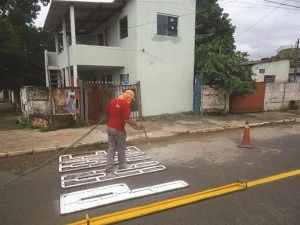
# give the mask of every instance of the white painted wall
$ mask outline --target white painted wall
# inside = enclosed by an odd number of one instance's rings
[[[202,85],[201,88],[201,114],[206,113],[228,113],[229,111],[229,94],[223,89],[215,87],[217,86]]]
[[[288,81],[289,72],[290,64],[289,60],[279,60],[281,61],[265,62],[256,64],[252,66],[252,72],[254,73],[253,80],[254,78],[257,82],[261,82],[264,81],[264,76],[267,75],[275,75],[275,82],[282,81]],[[265,73],[259,73],[260,68],[261,69],[265,69]]]
[[[121,13],[117,13],[104,24],[97,28],[94,33],[100,32],[104,33],[106,27],[108,31],[108,39],[109,46],[114,47],[121,47],[122,51],[123,51],[122,55],[122,62],[125,66],[121,71],[122,74],[129,74],[129,79],[132,83],[137,81],[137,48],[136,44],[138,39],[136,38],[137,34],[135,27],[136,27],[137,20],[136,15],[137,17],[136,0],[128,0],[126,5],[123,9]],[[129,26],[128,33],[128,37],[126,38],[120,39],[120,28],[119,23],[120,19],[125,18],[123,17],[127,16],[128,28]],[[120,79],[120,74],[114,75],[114,79]],[[107,53],[107,57],[113,58],[111,56],[108,54]]]
[[[193,98],[194,55],[194,42],[195,10],[195,1],[191,0],[177,0],[175,5],[173,0],[165,0],[161,3],[148,0],[147,1],[137,2],[137,49],[145,51],[138,52],[137,59],[137,78],[141,83],[142,105],[143,116],[147,116],[168,113],[175,113],[192,110]],[[178,16],[178,37],[163,36],[157,35],[157,13],[169,14],[174,16]]]
[[[264,111],[271,111],[276,110],[285,109],[289,108],[290,104],[291,101],[295,101],[296,105],[300,106],[300,83],[267,83],[266,86],[265,96]]]

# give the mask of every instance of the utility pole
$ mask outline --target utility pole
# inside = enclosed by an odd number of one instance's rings
[[[295,61],[294,76],[294,82],[297,82],[297,64],[298,58],[299,44],[299,37],[296,43],[296,51],[295,58],[294,63]]]

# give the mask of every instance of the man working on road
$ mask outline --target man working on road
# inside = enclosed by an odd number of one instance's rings
[[[107,132],[109,145],[108,149],[106,169],[105,170],[107,175],[110,174],[109,176],[113,175],[113,164],[115,156],[116,150],[118,153],[118,157],[119,169],[125,169],[126,167],[125,142],[126,138],[125,125],[126,123],[130,125],[139,128],[142,126],[140,124],[130,120],[130,104],[133,99],[134,101],[134,92],[130,90],[127,90],[117,98],[113,99],[106,107],[105,111],[108,115]]]

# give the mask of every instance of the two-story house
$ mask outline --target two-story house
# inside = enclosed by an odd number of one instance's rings
[[[45,23],[44,29],[55,33],[56,52],[45,52],[46,80],[46,86],[56,85],[60,87],[78,86],[78,79],[84,82],[97,81],[132,83],[139,81],[141,85],[141,97],[144,116],[157,115],[167,113],[175,113],[192,110],[193,92],[194,60],[195,14],[195,0],[165,0],[161,1],[145,0],[116,0],[112,1],[82,0],[52,0]],[[55,76],[55,82],[51,77]]]

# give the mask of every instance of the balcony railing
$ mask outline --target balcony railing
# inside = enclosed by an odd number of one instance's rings
[[[69,51],[66,50],[57,55],[57,57],[55,53],[51,52],[48,53],[49,61],[49,66],[56,63],[60,68],[64,68],[68,66],[70,59],[70,65],[85,65],[92,66],[115,67],[124,67],[131,63],[135,57],[136,51],[131,50],[119,47],[94,46],[92,45],[72,45],[69,47]]]

